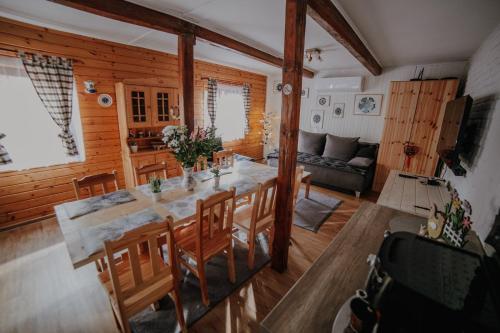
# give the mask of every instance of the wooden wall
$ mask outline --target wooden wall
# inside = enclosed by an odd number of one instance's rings
[[[75,199],[70,181],[73,177],[102,172],[108,172],[114,169],[118,171],[120,184],[124,185],[123,167],[121,158],[116,104],[109,108],[101,108],[96,101],[97,95],[88,95],[83,92],[83,80],[93,80],[99,93],[108,93],[115,98],[114,84],[124,79],[160,77],[178,79],[177,56],[146,49],[109,42],[57,31],[0,18],[0,49],[16,51],[20,50],[67,57],[75,60],[74,73],[77,85],[86,156],[85,162],[12,172],[0,172],[0,229],[53,214],[53,205]],[[242,154],[258,158],[263,157],[263,147],[260,143],[261,121],[264,112],[266,93],[266,76],[200,61],[195,62],[195,120],[198,124],[202,123],[203,111],[203,87],[207,83],[200,78],[206,76],[251,84],[251,130],[245,139],[227,143],[227,146]]]

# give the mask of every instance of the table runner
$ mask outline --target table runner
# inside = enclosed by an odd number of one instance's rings
[[[64,208],[67,213],[69,218],[72,219],[110,207],[121,204],[136,200],[136,199],[129,191],[125,190],[118,190],[120,191],[113,192],[98,196],[95,196],[90,198],[63,204]]]

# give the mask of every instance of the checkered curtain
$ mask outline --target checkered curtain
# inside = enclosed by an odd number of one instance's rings
[[[12,161],[5,147],[1,144],[0,145],[0,164],[7,164],[12,163]],[[5,135],[4,133],[0,133],[0,139],[2,139],[6,136]]]
[[[210,120],[212,129],[215,126],[217,102],[217,81],[213,79],[209,79],[208,81],[207,98],[207,103],[208,113]]]
[[[248,84],[244,84],[243,89],[243,99],[244,103],[245,119],[245,134],[248,134],[250,130],[249,119],[251,105],[250,94],[250,88]]]
[[[51,117],[61,130],[60,136],[64,148],[68,156],[77,156],[78,152],[74,138],[70,130],[70,126],[72,115],[72,103],[73,73],[72,60],[58,57],[50,57],[39,55],[35,55],[27,56],[21,53],[21,58],[26,71],[40,99]]]

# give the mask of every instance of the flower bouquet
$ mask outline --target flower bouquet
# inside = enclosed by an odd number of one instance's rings
[[[168,126],[163,129],[163,141],[171,151],[177,160],[182,165],[184,175],[183,182],[183,187],[188,190],[193,190],[196,184],[196,182],[192,175],[194,166],[199,156],[211,157],[213,152],[221,147],[221,138],[216,136],[215,132],[215,128],[209,128],[205,129],[199,128],[190,133],[186,126]]]

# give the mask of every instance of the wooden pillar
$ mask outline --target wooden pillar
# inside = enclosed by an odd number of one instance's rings
[[[276,217],[272,257],[272,267],[279,272],[285,271],[287,267],[291,225],[293,218],[293,187],[294,187],[300,113],[301,96],[304,50],[305,30],[307,6],[307,0],[286,0],[285,34],[284,55],[282,81],[283,85],[280,133],[278,180],[276,210]]]
[[[178,54],[179,76],[179,103],[180,111],[184,121],[184,123],[190,131],[194,131],[194,51],[195,37],[193,33],[182,33],[178,35]]]

